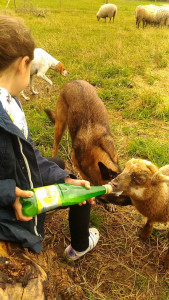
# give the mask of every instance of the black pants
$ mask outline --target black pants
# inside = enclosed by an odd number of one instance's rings
[[[71,244],[73,248],[74,249],[78,251],[83,251],[87,249],[89,245],[89,239],[88,241],[89,233],[89,226],[90,212],[91,206],[87,201],[86,205],[78,206],[80,205],[74,205],[70,206],[69,213],[69,224],[71,239]],[[61,159],[57,157],[51,157],[53,158],[48,158],[46,159],[51,160],[61,167],[63,170],[65,166],[65,165],[62,159]]]
[[[90,205],[87,201],[86,205],[78,206],[80,205],[74,205],[70,207],[69,214],[69,223],[71,239],[71,244],[73,248],[74,249],[78,251],[83,251],[87,249],[89,245],[89,239],[88,241],[89,233],[89,229],[90,209]]]

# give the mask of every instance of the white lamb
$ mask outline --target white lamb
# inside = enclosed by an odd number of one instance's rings
[[[105,18],[105,23],[106,21],[107,16],[110,20],[110,23],[112,18],[113,18],[113,22],[114,24],[114,20],[117,12],[117,6],[113,4],[106,4],[102,5],[97,13],[97,15],[96,15],[99,22],[100,18]]]

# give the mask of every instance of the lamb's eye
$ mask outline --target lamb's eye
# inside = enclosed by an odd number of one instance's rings
[[[133,184],[141,185],[145,184],[147,176],[144,174],[140,174],[132,173],[131,177],[132,179]]]
[[[134,173],[132,173],[131,177],[133,178],[131,179],[135,181],[136,179],[136,174]]]

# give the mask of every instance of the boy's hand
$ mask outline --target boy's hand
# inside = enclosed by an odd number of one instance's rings
[[[81,180],[73,179],[69,177],[66,177],[65,179],[65,183],[73,184],[76,185],[80,185],[86,187],[88,189],[90,189],[90,182],[85,180]],[[91,198],[87,200],[87,202],[91,203],[90,204],[90,205],[94,205],[95,203],[95,198]],[[82,201],[84,202],[77,204],[80,206],[87,203],[86,202],[86,201]]]
[[[30,197],[34,194],[30,191],[26,191],[22,190],[17,187],[16,186],[15,191],[16,199],[14,203],[13,202],[13,207],[15,211],[16,219],[20,221],[29,221],[33,218],[31,217],[27,217],[22,214],[22,204],[20,202],[20,197],[26,197],[24,198]]]

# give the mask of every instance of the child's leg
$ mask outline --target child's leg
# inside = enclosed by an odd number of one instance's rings
[[[90,213],[90,209],[91,207],[89,203],[86,203],[86,205],[78,206],[80,205],[74,205],[70,207],[69,216],[69,223],[71,239],[71,245],[73,249],[80,252],[85,250],[88,248],[89,244],[89,225]]]

